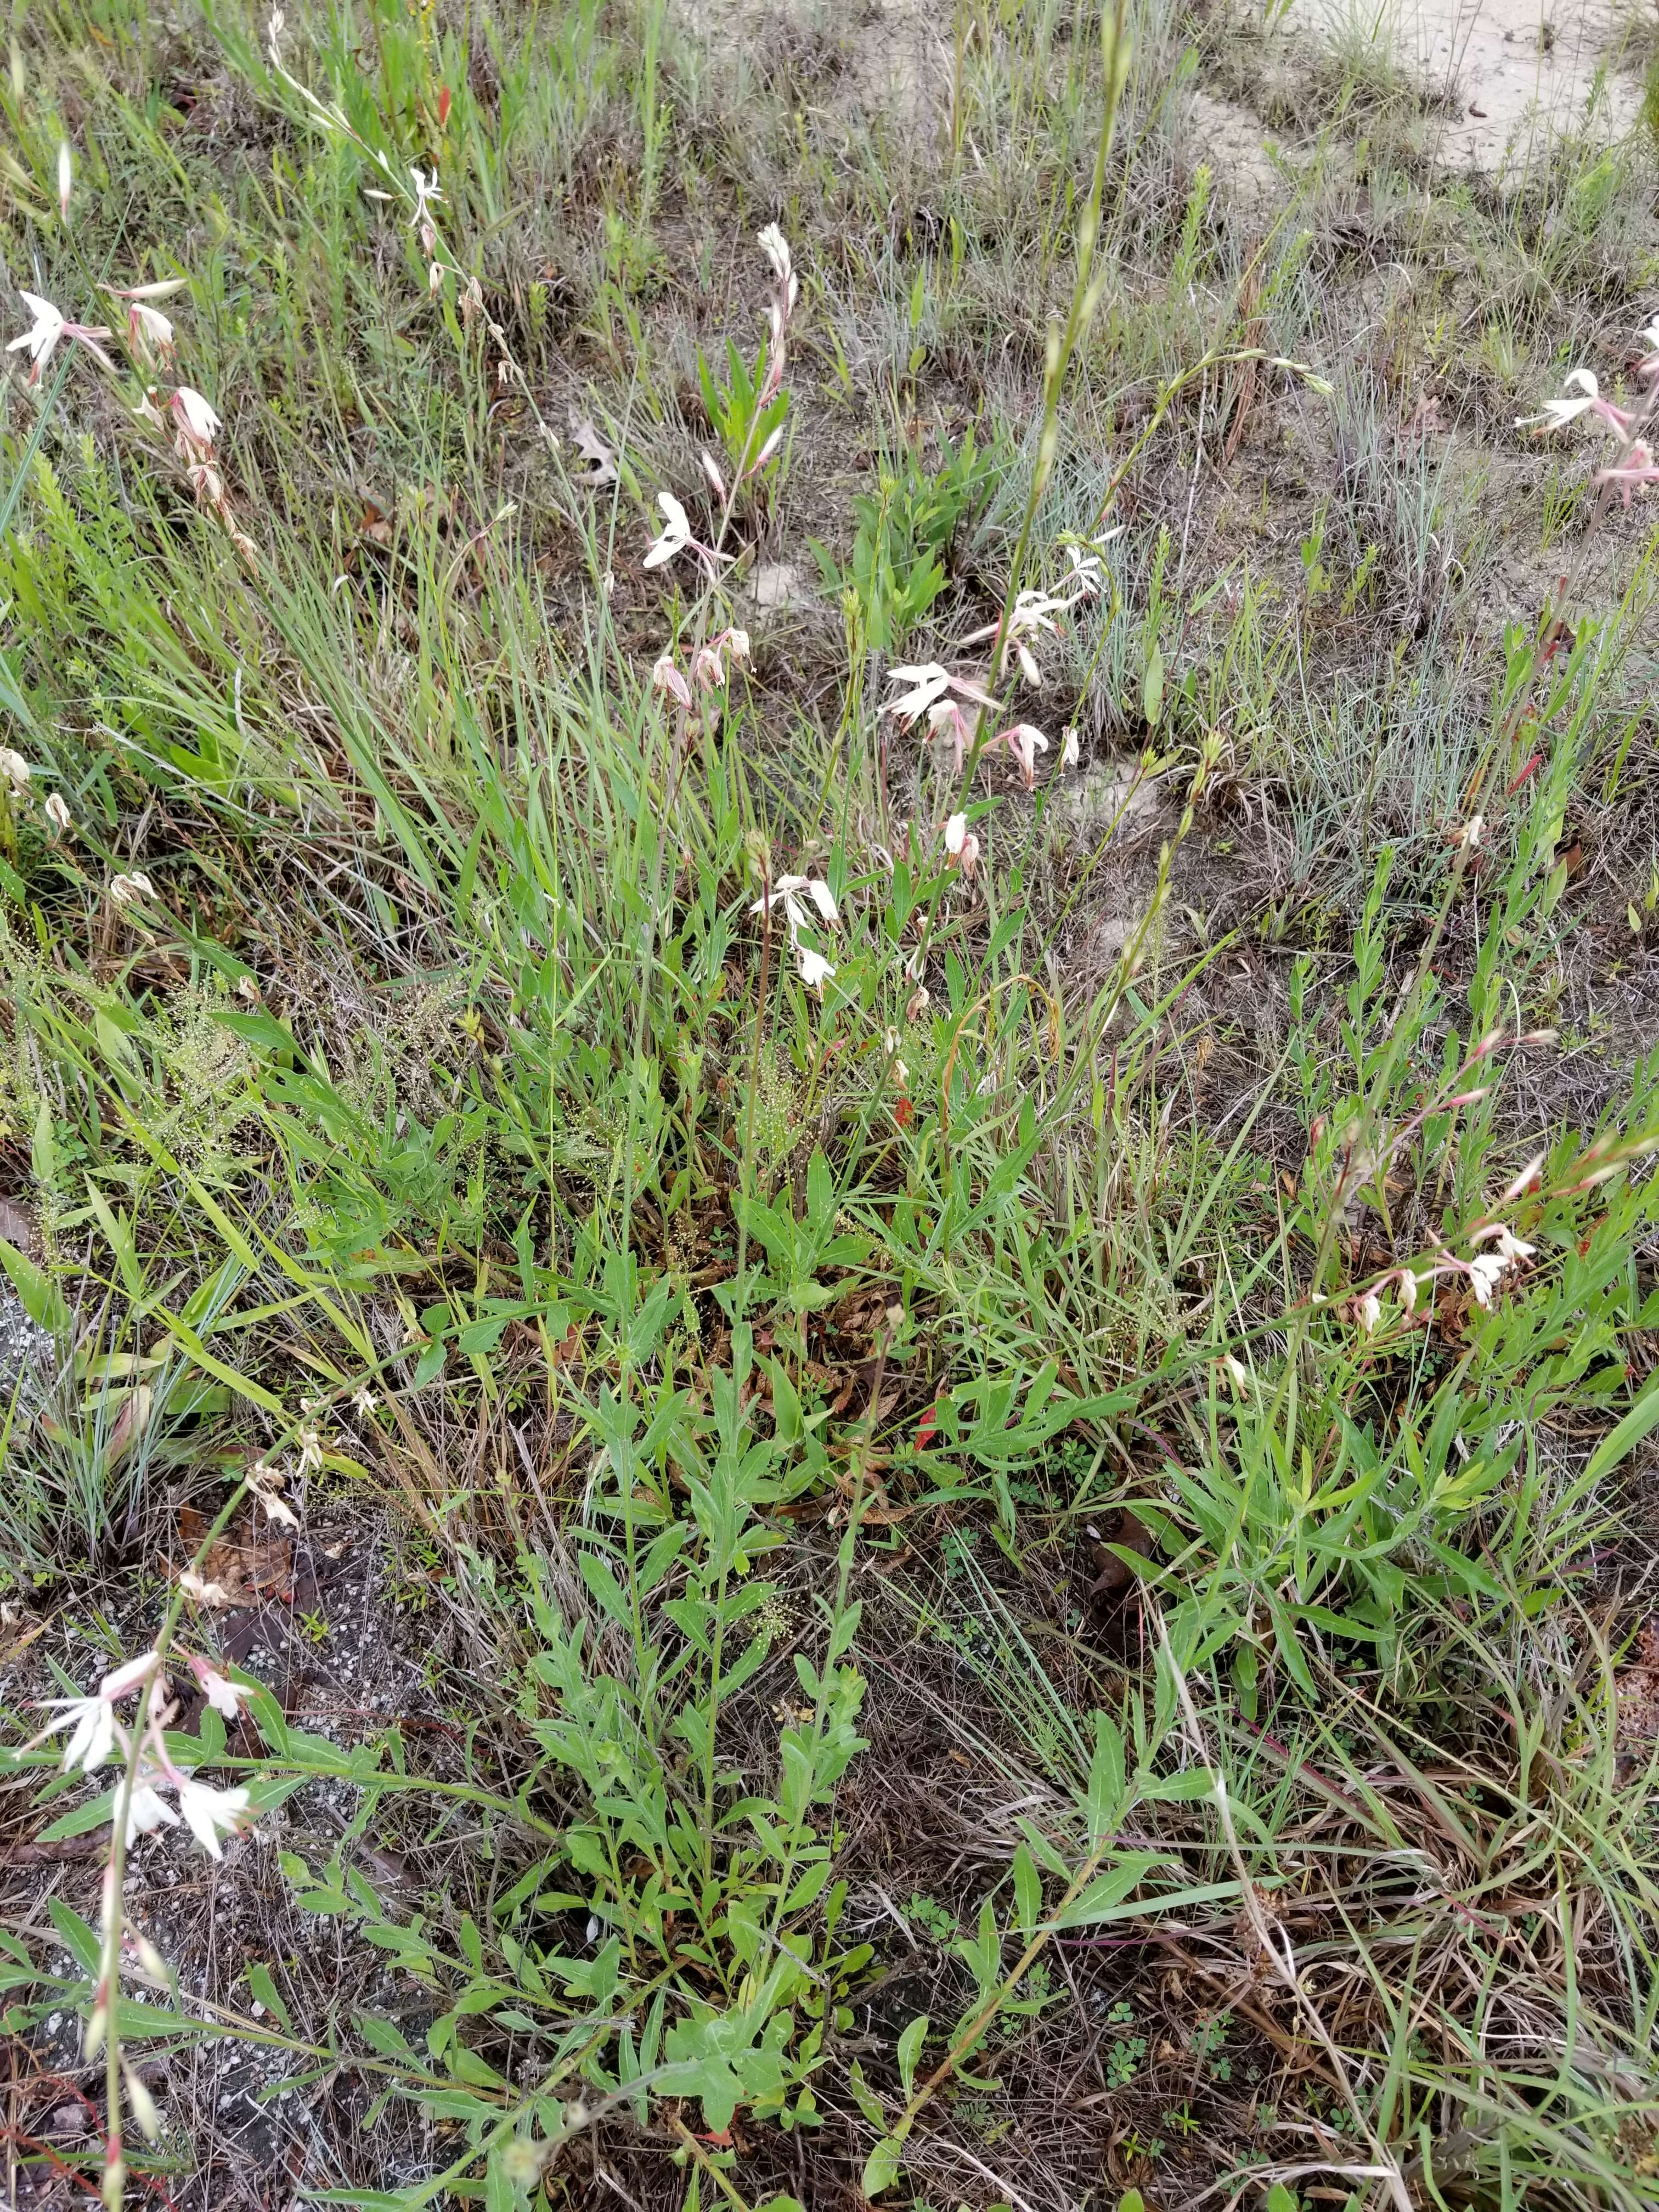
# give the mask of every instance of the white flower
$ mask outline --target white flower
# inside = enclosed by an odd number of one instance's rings
[[[1407,1267],[1397,1277],[1400,1301],[1405,1313],[1409,1316],[1415,1311],[1419,1285],[1419,1279],[1413,1268]]]
[[[1062,732],[1062,748],[1059,765],[1062,773],[1078,765],[1080,758],[1080,744],[1076,727],[1069,726]]]
[[[249,1694],[245,1689],[217,1672],[205,1659],[193,1658],[189,1661],[191,1669],[209,1704],[226,1719],[235,1720],[240,1713],[241,1700]]]
[[[1484,828],[1484,817],[1478,813],[1470,818],[1459,836],[1458,850],[1477,849],[1480,843]]]
[[[436,228],[430,211],[433,205],[442,202],[443,195],[438,185],[435,167],[428,182],[419,167],[414,166],[410,172],[415,188],[415,204],[410,227],[419,231],[422,249],[429,258],[434,254],[437,242]]]
[[[1061,587],[1073,604],[1099,595],[1103,588],[1103,567],[1098,554],[1091,550],[1085,553],[1077,544],[1069,544],[1064,548],[1071,568]],[[1097,542],[1103,544],[1121,533],[1121,526]]]
[[[112,1703],[143,1684],[159,1664],[159,1653],[152,1648],[106,1674],[100,1682],[99,1696]]]
[[[901,696],[887,702],[882,710],[907,723],[928,712],[950,688],[950,673],[938,663],[896,667],[888,671],[888,682],[911,686]]]
[[[691,529],[689,519],[682,505],[672,494],[663,490],[657,495],[657,504],[665,520],[665,527],[645,556],[641,566],[647,569],[663,565],[685,549],[691,540]]]
[[[1368,1333],[1375,1330],[1380,1321],[1382,1310],[1380,1302],[1374,1291],[1368,1291],[1358,1301],[1357,1310],[1359,1323]]]
[[[221,419],[205,398],[191,387],[181,386],[175,390],[168,402],[179,445],[204,459],[210,455],[213,444],[222,427]]]
[[[1501,1256],[1483,1255],[1468,1262],[1468,1273],[1472,1293],[1481,1308],[1491,1309],[1494,1294],[1506,1264]]]
[[[141,1779],[135,1784],[128,1810],[125,1840],[130,1845],[138,1833],[152,1832],[162,1824],[177,1825],[179,1817],[149,1781]]]
[[[72,817],[67,804],[61,793],[52,793],[46,800],[44,809],[46,817],[60,834],[66,834],[72,829]]]
[[[1500,1226],[1498,1231],[1497,1251],[1499,1257],[1508,1265],[1532,1257],[1536,1249],[1532,1243],[1515,1237],[1507,1227]]]
[[[1249,1370],[1232,1354],[1223,1354],[1223,1362],[1237,1395],[1243,1397],[1249,1392],[1251,1379]]]
[[[30,763],[14,750],[8,748],[0,748],[0,774],[9,785],[14,795],[21,798],[27,796],[33,771]]]
[[[52,301],[22,289],[19,294],[34,319],[29,331],[8,343],[7,351],[27,349],[32,366],[30,381],[36,383],[64,332],[67,321],[60,310]]]
[[[821,954],[807,945],[798,944],[794,949],[798,968],[803,984],[822,994],[825,982],[835,976],[836,970],[835,966]]]
[[[945,823],[945,842],[947,854],[960,871],[964,881],[972,881],[980,852],[979,840],[968,828],[966,813],[959,812],[950,817]]]
[[[299,1452],[297,1472],[301,1477],[321,1468],[324,1450],[324,1442],[320,1429],[314,1423],[299,1426],[295,1433],[295,1441]]]
[[[838,908],[830,885],[822,878],[787,876],[779,879],[777,889],[787,896],[803,890],[811,897],[823,920],[832,924],[839,921]]]
[[[220,1790],[191,1780],[179,1784],[178,1791],[179,1808],[193,1834],[216,1860],[222,1857],[220,1833],[236,1833],[249,1805],[249,1792],[244,1788]]]
[[[43,1700],[42,1710],[59,1709],[58,1717],[48,1723],[36,1741],[66,1730],[70,1732],[62,1760],[62,1771],[68,1772],[78,1765],[89,1773],[109,1757],[114,1743],[115,1721],[111,1705],[101,1697]]]
[[[139,899],[155,900],[156,894],[154,884],[144,872],[135,871],[130,873],[118,874],[111,879],[108,887],[109,896],[117,908],[124,908]]]
[[[749,911],[752,916],[769,912],[781,903],[784,908],[792,943],[809,919],[800,900],[800,893],[809,896],[823,921],[833,924],[839,921],[838,908],[830,885],[821,879],[796,875],[780,877],[773,889],[754,902]]]
[[[1516,428],[1544,427],[1552,429],[1562,428],[1595,406],[1599,397],[1599,386],[1595,374],[1585,368],[1571,370],[1564,379],[1564,396],[1547,401],[1540,413],[1530,417],[1516,418]],[[1566,397],[1573,392],[1582,396]]]
[[[361,1417],[368,1418],[376,1411],[379,1401],[366,1382],[359,1385],[352,1395],[351,1403],[355,1410]]]

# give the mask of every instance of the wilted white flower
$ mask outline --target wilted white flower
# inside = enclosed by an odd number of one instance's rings
[[[643,558],[641,566],[648,570],[665,564],[691,544],[692,535],[690,524],[683,505],[671,494],[664,490],[657,495],[657,504],[665,518],[665,526]]]
[[[1235,1355],[1223,1354],[1223,1364],[1228,1373],[1236,1394],[1242,1398],[1249,1389],[1251,1379],[1249,1371]]]
[[[223,1857],[220,1835],[237,1832],[249,1804],[249,1793],[244,1787],[222,1790],[189,1779],[178,1784],[179,1807],[193,1834],[216,1860]]]
[[[297,1472],[301,1477],[321,1468],[324,1450],[324,1439],[319,1427],[313,1424],[305,1424],[297,1428],[295,1440],[298,1449]]]
[[[58,187],[61,219],[68,224],[73,189],[73,159],[70,146],[66,139],[61,142],[58,152]]]
[[[28,794],[33,771],[30,763],[15,750],[0,747],[0,777],[3,777],[15,796],[25,797]]]
[[[1069,725],[1062,732],[1062,747],[1059,766],[1063,773],[1078,765],[1080,758],[1080,744],[1076,727]]]
[[[136,355],[149,366],[157,358],[170,362],[174,349],[174,327],[169,317],[143,301],[132,300],[127,306],[127,325],[129,343]]]
[[[775,223],[767,226],[759,233],[757,241],[768,260],[785,303],[786,313],[793,311],[799,295],[799,279],[793,270],[791,249],[780,227]]]
[[[728,680],[727,659],[735,665],[746,661],[750,655],[750,642],[746,631],[733,626],[723,630],[696,653],[692,665],[692,679],[704,690],[723,689]]]
[[[968,828],[965,812],[957,812],[948,817],[945,826],[945,842],[947,853],[957,867],[965,881],[972,881],[980,853],[979,840]]]
[[[726,491],[722,474],[714,457],[705,449],[701,452],[700,459],[705,475],[716,498],[725,506],[726,502]]]
[[[205,398],[191,387],[181,386],[175,390],[168,403],[179,447],[204,460],[210,457],[214,443],[222,427],[221,419]]]
[[[368,1418],[376,1411],[379,1401],[366,1382],[359,1385],[352,1395],[351,1403],[355,1410],[361,1417]]]
[[[250,1488],[270,1518],[284,1525],[298,1528],[301,1525],[298,1516],[279,1493],[285,1479],[281,1469],[263,1460],[252,1463],[247,1469],[247,1480]]]
[[[1380,1321],[1382,1310],[1380,1302],[1375,1292],[1368,1290],[1358,1302],[1357,1312],[1359,1323],[1368,1333],[1375,1330]]]
[[[689,710],[693,702],[692,693],[685,678],[675,664],[671,655],[664,654],[653,665],[651,679],[653,688],[665,692],[684,709]]]
[[[1481,842],[1484,827],[1484,817],[1479,813],[1471,817],[1460,835],[1458,847],[1461,851],[1478,848]]]
[[[156,896],[155,886],[146,874],[137,870],[128,873],[120,873],[112,878],[108,886],[108,894],[112,902],[118,908],[124,908],[139,899],[154,900]]]
[[[1018,763],[1025,787],[1029,790],[1033,787],[1035,777],[1035,756],[1037,750],[1047,751],[1049,740],[1032,725],[1021,723],[998,734],[994,743],[1006,744]]]
[[[68,834],[72,828],[72,818],[68,805],[60,793],[52,793],[45,802],[44,811],[47,818],[60,834]]]

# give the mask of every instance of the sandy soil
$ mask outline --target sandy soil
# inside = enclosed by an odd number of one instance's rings
[[[1523,171],[1547,131],[1577,125],[1591,112],[1610,136],[1621,133],[1639,120],[1643,95],[1642,62],[1634,15],[1612,0],[1288,0],[1284,21],[1346,46],[1359,40],[1389,51],[1427,87],[1452,93],[1438,153],[1444,164],[1506,177]]]

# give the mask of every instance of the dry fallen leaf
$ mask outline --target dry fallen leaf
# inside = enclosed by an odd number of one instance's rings
[[[273,1597],[285,1600],[291,1595],[292,1546],[289,1540],[252,1533],[250,1522],[242,1521],[214,1541],[197,1565],[178,1573],[183,1588],[198,1602],[222,1611],[256,1606]],[[179,1541],[187,1560],[193,1559],[209,1526],[206,1516],[195,1509],[184,1506],[179,1514]]]
[[[590,419],[572,420],[571,436],[578,458],[588,466],[574,471],[578,480],[594,490],[615,484],[618,477],[615,454],[597,431]]]

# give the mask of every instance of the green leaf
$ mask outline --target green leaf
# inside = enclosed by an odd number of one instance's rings
[[[922,2014],[912,2020],[898,2039],[896,2053],[903,2095],[908,2105],[913,2094],[917,2062],[925,2039],[929,2022],[929,2015]]]
[[[59,1898],[48,1899],[48,1911],[59,1936],[84,1972],[95,1980],[99,1975],[101,1953],[100,1937],[94,1929]]]
[[[286,2030],[291,2027],[290,2016],[269,1971],[264,1964],[255,1961],[248,1966],[246,1978],[251,1996]]]
[[[1655,1374],[1634,1405],[1595,1449],[1587,1466],[1583,1479],[1586,1484],[1595,1484],[1628,1455],[1659,1424],[1659,1374]],[[0,1257],[3,1257],[5,1248],[0,1246]]]
[[[849,2081],[856,2100],[866,2118],[875,2127],[884,2129],[886,2123],[884,2107],[866,2081],[860,2062],[855,2058],[850,2063]]]
[[[1123,1869],[1116,1869],[1095,1882],[1054,1924],[1057,1929],[1134,1917],[1152,1917],[1164,1912],[1238,1896],[1241,1885],[1236,1881],[1200,1885],[1144,1899],[1125,1899],[1121,1878]],[[1108,1893],[1115,1884],[1119,1894],[1114,1899]]]
[[[1091,1761],[1085,1806],[1091,1840],[1096,1846],[1115,1834],[1121,1820],[1127,1789],[1127,1765],[1122,1737],[1115,1723],[1103,1712],[1096,1712],[1096,1746]]]
[[[49,1843],[89,1832],[112,1821],[114,1807],[115,1792],[112,1788],[59,1818],[41,1832],[39,1841]]]
[[[1017,1846],[1012,1866],[1012,1875],[1018,1917],[1022,1934],[1029,1938],[1034,1933],[1042,1912],[1042,1882],[1028,1846],[1023,1842]]]
[[[1154,642],[1147,657],[1143,692],[1144,717],[1150,726],[1156,728],[1161,716],[1164,684],[1164,672],[1160,647]]]
[[[54,1281],[5,1239],[0,1237],[0,1260],[28,1317],[39,1328],[58,1334],[66,1325],[66,1315],[60,1291]]]
[[[873,2199],[890,2186],[897,2177],[901,2161],[902,2144],[899,2139],[890,2136],[877,2144],[866,2160],[861,2178],[861,2189],[866,2197]]]

